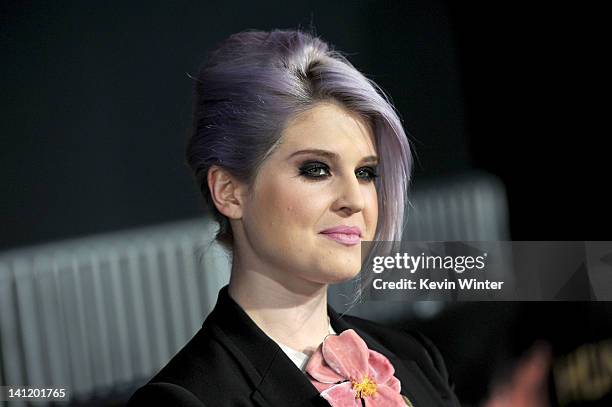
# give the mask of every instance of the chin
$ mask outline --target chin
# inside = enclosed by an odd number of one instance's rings
[[[323,273],[325,283],[330,284],[335,284],[345,282],[352,279],[358,275],[360,271],[360,264],[356,263],[350,266],[345,263],[339,265],[336,267],[328,267]]]

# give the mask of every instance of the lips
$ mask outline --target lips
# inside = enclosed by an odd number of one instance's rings
[[[326,237],[344,245],[352,246],[360,243],[361,239],[361,231],[358,227],[344,226],[339,226],[324,230],[320,233]]]
[[[350,234],[357,235],[361,238],[361,231],[358,227],[350,226],[346,226],[342,225],[342,226],[333,227],[328,229],[326,229],[319,233],[328,234],[340,233],[343,234]]]

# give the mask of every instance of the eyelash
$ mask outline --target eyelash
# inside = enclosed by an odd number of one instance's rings
[[[325,178],[329,177],[331,175],[314,175],[313,171],[325,170],[329,173],[329,168],[326,164],[319,162],[309,162],[302,165],[299,170],[300,171],[300,175],[313,180]],[[373,167],[361,167],[356,171],[365,171],[368,177],[362,178],[368,182],[373,182],[375,178],[379,177],[376,171]]]

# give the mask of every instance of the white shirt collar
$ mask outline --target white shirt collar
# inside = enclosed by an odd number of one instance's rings
[[[309,358],[310,357],[306,354],[289,347],[277,341],[275,341],[279,346],[301,371],[304,371],[305,366]],[[336,333],[331,325],[330,321],[328,316],[329,333],[335,335]]]

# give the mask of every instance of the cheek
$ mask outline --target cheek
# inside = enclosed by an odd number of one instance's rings
[[[284,182],[268,185],[268,187],[261,191],[259,206],[260,222],[265,222],[267,228],[270,228],[289,239],[298,231],[297,229],[312,225],[314,213],[315,199],[303,189],[296,185],[290,186]]]
[[[316,244],[316,234],[320,214],[317,210],[321,205],[316,196],[309,194],[297,185],[289,186],[285,183],[275,188],[268,188],[265,195],[266,199],[262,199],[259,224],[266,230],[265,237],[259,244],[266,245],[268,250],[273,250],[276,254],[281,254],[287,263],[287,267],[291,268],[310,257],[313,245]]]
[[[282,201],[278,203],[279,208],[278,219],[281,223],[287,238],[300,245],[307,245],[310,240],[318,231],[319,221],[324,211],[324,203],[321,197],[314,194],[302,194],[298,188],[285,188],[284,195],[282,195]]]

